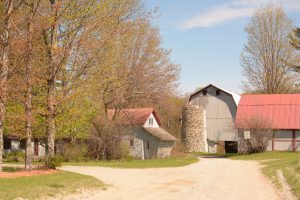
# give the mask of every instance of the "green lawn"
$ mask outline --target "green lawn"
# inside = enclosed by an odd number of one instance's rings
[[[295,195],[300,199],[300,153],[298,152],[268,152],[264,153],[255,154],[247,155],[236,155],[230,156],[230,159],[241,160],[256,160],[261,161],[264,167],[262,168],[262,172],[268,177],[277,185],[279,186],[278,182],[277,171],[278,170],[282,170],[284,176],[289,184],[292,188]]]
[[[235,153],[215,153],[199,152],[193,152],[192,154],[196,156],[205,157],[224,157],[224,158],[235,156],[239,154]]]
[[[194,163],[198,161],[198,158],[194,157],[171,157],[173,158],[159,159],[139,160],[130,160],[110,161],[98,161],[78,162],[64,162],[63,165],[84,166],[99,166],[103,167],[124,168],[151,168],[172,167],[176,167],[183,166]]]
[[[10,200],[15,199],[19,197],[26,199],[38,199],[42,197],[49,196],[53,196],[59,193],[71,193],[76,192],[76,190],[80,188],[85,189],[89,189],[100,188],[104,186],[102,182],[92,177],[74,173],[66,172],[62,172],[53,174],[33,176],[27,177],[23,177],[11,179],[5,178],[0,178],[0,199],[6,200]]]

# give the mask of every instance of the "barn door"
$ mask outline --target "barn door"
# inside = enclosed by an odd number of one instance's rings
[[[150,157],[150,142],[148,140],[144,140],[143,142],[144,156],[145,159],[149,159]]]

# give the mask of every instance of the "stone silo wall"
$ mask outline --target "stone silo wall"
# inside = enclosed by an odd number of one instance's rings
[[[204,152],[205,150],[204,126],[204,108],[200,106],[190,105],[187,106],[183,108],[182,119],[182,139],[185,147],[185,151],[188,152]]]

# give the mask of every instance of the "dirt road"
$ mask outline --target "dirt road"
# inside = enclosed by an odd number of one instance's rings
[[[101,191],[85,195],[80,197],[76,195],[76,199],[119,200],[208,200],[212,199],[233,200],[237,199],[240,200],[273,200],[280,199],[271,183],[259,172],[260,167],[258,163],[251,161],[241,161],[219,158],[201,158],[200,162],[184,167],[152,169],[120,169],[97,167],[83,167],[67,166],[62,168],[63,170],[80,173],[93,176],[110,185],[106,191]],[[74,196],[69,198],[74,199]]]

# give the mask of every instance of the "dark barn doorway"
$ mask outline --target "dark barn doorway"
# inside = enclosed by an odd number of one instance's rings
[[[237,153],[238,151],[238,142],[236,141],[225,141],[225,153]]]

